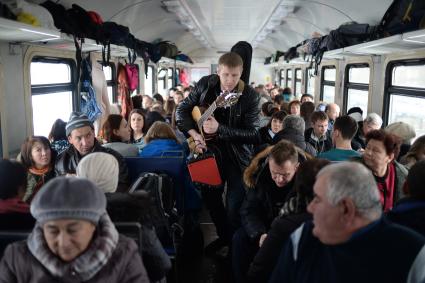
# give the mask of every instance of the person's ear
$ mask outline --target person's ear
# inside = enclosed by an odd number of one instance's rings
[[[342,200],[341,201],[340,206],[341,204],[342,214],[341,214],[343,222],[346,223],[348,224],[346,225],[351,225],[352,220],[355,218],[356,212],[356,208],[354,203],[352,199],[346,198]]]

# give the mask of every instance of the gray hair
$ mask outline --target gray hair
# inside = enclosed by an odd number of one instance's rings
[[[283,129],[290,128],[294,129],[302,133],[304,133],[305,129],[305,122],[303,118],[297,115],[287,115],[283,120]]]
[[[382,124],[383,124],[383,120],[382,119],[378,114],[374,113],[369,113],[366,117],[364,121],[364,123],[371,124],[373,124],[381,128]]]
[[[382,207],[380,201],[380,197],[375,180],[370,170],[360,163],[354,162],[342,162],[324,167],[318,174],[317,178],[323,175],[326,175],[328,188],[327,193],[327,198],[331,205],[337,205],[343,198],[350,198],[354,203],[357,212],[364,217],[370,220],[374,220],[380,217],[382,213]]]

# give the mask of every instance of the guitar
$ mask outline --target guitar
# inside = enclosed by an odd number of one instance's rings
[[[212,104],[205,110],[201,107],[195,106],[192,111],[192,117],[195,121],[202,136],[207,140],[211,139],[215,135],[207,135],[203,133],[203,123],[210,117],[211,117],[214,112],[217,108],[225,108],[230,107],[235,104],[236,104],[241,94],[242,93],[232,93],[225,91],[220,94]]]

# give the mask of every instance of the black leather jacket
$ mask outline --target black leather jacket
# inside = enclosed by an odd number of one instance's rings
[[[245,85],[243,93],[236,104],[230,107],[223,109],[217,109],[214,115],[219,124],[217,135],[220,146],[221,153],[229,156],[241,170],[248,166],[253,152],[253,144],[259,144],[261,141],[258,131],[259,119],[259,111],[258,106],[259,100],[259,96],[250,86]],[[207,106],[215,101],[216,97],[220,94],[220,81],[218,75],[210,75],[200,79],[195,88],[186,99],[179,104],[176,111],[176,120],[179,130],[186,134],[191,129],[198,130],[197,126],[191,115],[192,110],[194,106]]]
[[[69,174],[76,174],[76,169],[78,164],[84,156],[81,156],[77,150],[71,145],[65,150],[57,157],[55,167],[56,175],[59,176]],[[119,175],[118,186],[117,191],[122,192],[128,191],[129,185],[128,170],[126,162],[120,154],[112,149],[103,147],[95,140],[94,146],[91,152],[103,152],[108,153],[112,155],[117,159],[119,166]]]

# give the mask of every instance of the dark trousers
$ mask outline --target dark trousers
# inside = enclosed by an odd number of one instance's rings
[[[247,282],[247,275],[250,265],[259,249],[258,242],[251,240],[245,231],[246,230],[242,227],[235,232],[233,237],[232,244],[232,266],[234,278],[236,283],[240,283]]]
[[[244,199],[245,195],[245,191],[242,180],[242,174],[240,169],[231,162],[228,162],[221,172],[222,177],[227,189],[226,194],[226,201],[225,199],[226,206],[224,206],[223,199],[224,186],[220,188],[202,189],[202,196],[205,204],[210,214],[212,220],[215,225],[218,237],[230,243],[234,232],[240,227],[240,217],[239,210]]]

